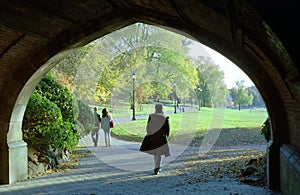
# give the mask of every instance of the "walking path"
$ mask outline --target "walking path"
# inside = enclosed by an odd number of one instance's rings
[[[33,194],[37,195],[48,194],[76,194],[80,195],[103,194],[199,194],[214,194],[218,195],[223,194],[260,194],[275,194],[265,187],[252,186],[239,183],[236,179],[226,177],[217,179],[200,182],[189,182],[190,174],[178,174],[178,170],[183,168],[179,156],[189,155],[199,148],[186,147],[170,145],[172,153],[181,152],[177,157],[169,158],[163,158],[164,165],[162,173],[158,175],[153,175],[153,161],[152,157],[138,151],[140,143],[131,143],[112,139],[112,147],[104,147],[104,140],[100,134],[100,146],[94,148],[90,136],[83,138],[79,143],[83,146],[78,149],[78,152],[91,151],[92,154],[79,160],[79,167],[66,172],[59,172],[16,183],[11,185],[0,185],[0,194],[11,195],[19,195]]]
[[[9,185],[0,185],[0,194],[11,195],[34,195],[64,194],[83,195],[102,194],[100,195],[120,194],[124,195],[131,194],[135,195],[148,194],[207,194],[212,195],[229,194],[252,194],[256,195],[271,194],[280,194],[271,191],[265,187],[253,186],[240,183],[237,179],[224,176],[218,178],[212,179],[208,177],[204,180],[193,180],[190,178],[199,178],[199,171],[182,171],[187,169],[186,164],[189,164],[188,159],[199,157],[199,153],[204,154],[206,151],[218,149],[201,147],[201,152],[198,147],[194,147],[180,146],[170,143],[171,157],[163,158],[163,171],[158,175],[153,175],[153,160],[152,156],[139,152],[140,143],[135,143],[119,140],[112,138],[111,147],[104,147],[103,131],[100,131],[99,142],[99,147],[94,147],[90,136],[86,136],[80,140],[80,147],[76,150],[79,152],[91,152],[91,154],[80,159],[78,167],[65,172],[57,172]],[[252,146],[251,150],[264,150],[264,148]],[[117,120],[118,123],[123,120]]]

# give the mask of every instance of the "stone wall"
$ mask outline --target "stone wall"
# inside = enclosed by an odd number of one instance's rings
[[[281,190],[282,194],[299,194],[300,190],[300,153],[291,145],[283,145],[280,150],[280,166],[281,186]]]

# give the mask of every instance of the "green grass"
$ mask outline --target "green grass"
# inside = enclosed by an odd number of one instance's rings
[[[267,117],[267,113],[265,109],[260,109],[244,110],[238,111],[238,110],[215,108],[202,108],[200,112],[197,111],[193,112],[186,112],[174,114],[168,114],[170,123],[171,132],[170,139],[176,139],[182,136],[190,137],[194,137],[194,135],[201,136],[205,134],[208,129],[260,129],[263,123]],[[146,134],[146,130],[147,118],[139,119],[134,121],[130,121],[119,124],[115,126],[112,132],[113,136],[124,140],[140,142]],[[154,111],[153,110],[147,113],[148,114]]]
[[[260,127],[267,118],[268,117],[266,109],[258,108],[260,109],[244,110],[240,110],[242,111],[228,109],[227,108],[224,122],[225,121],[223,128],[255,128]]]
[[[101,110],[106,107],[109,111],[113,118],[123,118],[127,117],[132,116],[133,111],[130,107],[129,103],[127,103],[123,101],[119,101],[113,106],[112,106],[108,104],[94,105],[90,105],[91,109],[93,109],[96,105],[98,108],[98,112],[101,113]],[[154,112],[154,105],[157,103],[150,103],[148,104],[136,105],[135,111],[136,113],[136,115],[143,115],[148,114]],[[174,111],[174,106],[170,104],[166,104],[168,105],[164,105],[164,111],[167,112]]]

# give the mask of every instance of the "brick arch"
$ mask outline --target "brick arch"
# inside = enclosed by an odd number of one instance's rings
[[[219,52],[239,66],[252,80],[260,91],[266,103],[272,123],[274,156],[274,162],[279,160],[279,149],[282,144],[291,144],[296,150],[300,150],[300,145],[298,135],[300,123],[296,118],[300,118],[299,87],[299,71],[295,64],[297,59],[294,54],[299,54],[290,48],[291,42],[279,30],[281,26],[266,16],[278,34],[276,34],[261,14],[256,11],[265,9],[264,5],[258,3],[254,4],[257,10],[246,1],[229,2],[224,0],[218,3],[203,0],[175,1],[153,1],[149,2],[136,0],[128,1],[90,1],[82,4],[80,0],[73,0],[63,5],[58,1],[39,1],[23,3],[15,3],[7,0],[4,7],[0,7],[0,69],[0,105],[1,109],[0,122],[0,154],[1,158],[0,167],[0,183],[12,183],[18,180],[26,178],[26,171],[19,171],[25,169],[24,165],[17,165],[13,163],[12,159],[21,153],[27,153],[26,144],[22,141],[21,130],[22,119],[28,99],[34,87],[45,73],[60,60],[63,55],[73,48],[81,46],[108,33],[136,22],[142,22],[164,27],[191,37]],[[274,174],[270,173],[269,178],[279,178],[279,164],[272,164],[268,168],[274,167]],[[279,179],[275,179],[274,186],[278,185]],[[26,161],[23,155],[21,160]]]

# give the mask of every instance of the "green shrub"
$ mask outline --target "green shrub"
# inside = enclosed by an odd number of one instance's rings
[[[53,77],[49,72],[40,82],[37,86],[36,89],[41,95],[45,97],[52,102],[53,102],[60,108],[62,115],[64,121],[69,121],[73,123],[76,121],[79,113],[79,110],[77,101],[73,94],[65,87],[56,82]]]
[[[73,151],[76,147],[78,143],[79,138],[80,140],[80,135],[76,128],[75,124],[68,122],[63,122],[63,126],[61,127],[60,132],[61,132],[60,137],[57,137],[57,139],[60,139],[60,143],[59,141],[57,147],[61,149],[67,149]]]
[[[27,105],[23,121],[23,128],[22,126],[25,141],[41,152],[46,152],[50,146],[54,149],[58,149],[63,150],[63,149],[74,150],[78,143],[79,135],[78,126],[74,124],[77,119],[79,111],[77,101],[69,90],[56,82],[49,73],[47,74],[36,87]]]
[[[265,138],[267,141],[268,142],[270,141],[271,137],[271,132],[269,118],[263,123],[261,131],[261,133]]]
[[[60,110],[55,103],[52,102],[35,91],[34,91],[27,105],[27,109],[26,109],[23,121],[23,132],[24,140],[28,143],[32,145],[40,151],[47,150],[49,147],[49,145],[54,146],[59,145],[53,142],[57,141],[53,137],[60,128],[63,122]]]
[[[93,130],[94,124],[94,117],[93,112],[87,103],[83,102],[79,100],[78,99],[79,114],[78,119],[76,122],[76,124],[80,125],[81,124],[83,128],[82,127],[80,133],[82,137],[88,134]]]
[[[84,137],[85,136],[85,132],[84,134],[85,130],[84,126],[78,119],[75,124],[75,129],[76,127],[77,132],[79,132],[80,137]]]

